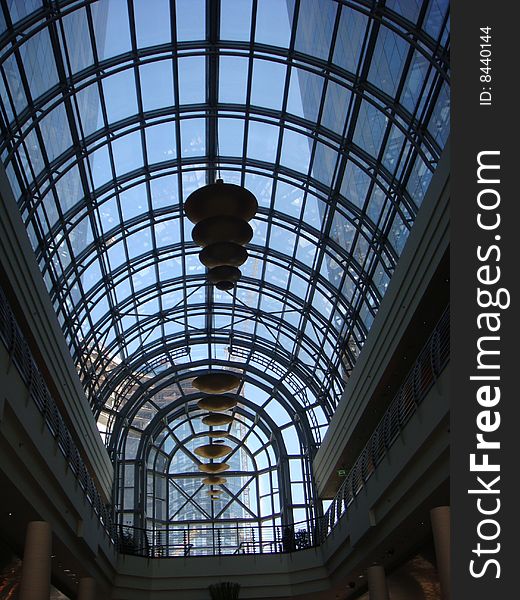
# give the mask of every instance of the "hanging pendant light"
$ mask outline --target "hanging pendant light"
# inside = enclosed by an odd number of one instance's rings
[[[242,247],[252,239],[253,231],[248,222],[256,215],[258,203],[254,195],[246,189],[234,184],[225,183],[219,178],[216,182],[193,191],[187,199],[184,205],[186,215],[195,225],[192,233],[193,241],[204,248],[199,254],[200,261],[209,269],[207,280],[220,290],[229,291],[234,288],[242,274],[238,267],[248,259],[248,252]]]
[[[237,401],[232,397],[224,395],[210,395],[212,396],[207,396],[199,400],[197,404],[200,409],[207,410],[211,412],[220,412],[228,410],[235,407],[237,405]]]
[[[208,275],[208,281],[216,286],[220,290],[227,291],[233,288],[241,277],[242,273],[237,267],[229,266],[220,266],[209,270]]]
[[[222,179],[218,179],[215,183],[207,185],[192,192],[186,201],[184,207],[187,217],[195,224],[212,217],[221,216],[234,217],[246,221],[250,221],[255,215],[258,209],[258,203],[254,195],[246,189],[240,186],[228,183],[224,183]]]
[[[226,471],[230,469],[230,465],[226,463],[206,463],[198,465],[198,469],[203,472],[211,474],[215,474],[220,473]]]
[[[223,430],[211,430],[209,431],[203,431],[196,433],[196,437],[200,437],[221,438],[226,438],[230,437],[230,435],[227,431]]]
[[[230,423],[234,420],[232,416],[219,413],[212,413],[202,418],[202,422],[207,425],[213,426],[215,425],[219,426],[220,425],[225,425]]]
[[[226,456],[232,452],[232,448],[230,446],[223,444],[207,444],[194,449],[195,454],[204,458],[208,458],[212,459],[219,458]]]
[[[227,392],[239,386],[240,380],[238,376],[232,373],[224,371],[213,371],[213,372],[193,378],[193,387],[203,392],[213,394],[218,394]]]
[[[222,485],[226,483],[227,479],[223,477],[216,475],[209,475],[209,476],[202,479],[202,483],[206,485]]]
[[[248,259],[248,252],[241,246],[232,242],[219,242],[205,247],[199,254],[199,261],[205,266],[210,269],[226,266],[235,267],[241,266]]]
[[[212,431],[204,432],[204,436],[205,435],[211,438],[226,438],[230,437],[230,433],[224,430],[214,430]]]
[[[196,224],[192,231],[192,240],[199,246],[204,247],[221,242],[230,242],[238,244],[242,246],[250,242],[253,236],[253,228],[245,221],[234,217],[218,216],[206,219]]]

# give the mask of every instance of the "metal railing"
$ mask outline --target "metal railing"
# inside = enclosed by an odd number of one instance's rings
[[[342,484],[323,518],[321,532],[321,540],[325,539],[372,475],[400,434],[403,428],[415,412],[449,361],[450,355],[450,323],[448,307],[443,314],[430,337],[400,387],[396,395]]]
[[[111,542],[115,543],[115,531],[111,508],[103,503],[95,484],[86,467],[81,457],[77,447],[48,389],[43,376],[35,362],[28,344],[16,321],[3,290],[0,287],[0,336],[9,354],[10,360],[15,366],[29,391],[29,399],[33,401],[43,418],[46,426],[56,440],[57,445],[78,482],[92,508],[109,536]]]
[[[212,525],[193,523],[183,525],[174,525],[161,529],[145,529],[128,526],[120,526],[119,535],[119,551],[126,554],[149,557],[207,556],[253,554],[275,554],[295,551],[316,546],[319,540],[319,528],[309,529],[307,521],[289,526],[258,524],[218,524]]]

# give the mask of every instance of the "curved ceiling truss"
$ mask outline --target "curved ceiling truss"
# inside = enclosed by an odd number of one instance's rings
[[[318,445],[374,318],[446,140],[449,128],[449,21],[447,1],[291,0],[270,3],[264,0],[156,0],[154,22],[144,0],[33,2],[0,7],[0,84],[1,156],[61,325],[96,416],[104,423],[107,442],[115,453],[124,425],[156,389],[197,370],[232,363],[257,390],[283,398],[288,410],[305,420],[307,446]],[[260,200],[247,264],[237,288],[229,294],[207,286],[182,203],[193,190],[214,181],[219,171],[225,181],[247,186]]]
[[[166,369],[163,363],[159,372],[153,377],[148,374],[147,378],[130,383],[123,379],[124,393],[120,393],[117,397],[124,397],[124,402],[105,408],[105,420],[114,420],[114,426],[107,429],[112,432],[108,445],[113,454],[121,454],[121,441],[124,429],[138,417],[142,404],[167,389],[172,400],[158,418],[168,417],[168,411],[171,411],[172,418],[184,410],[198,411],[199,415],[205,412],[189,404],[205,396],[192,388],[191,384],[193,377],[209,373],[205,360],[190,362],[189,372],[184,366],[174,365]],[[270,365],[264,364],[251,365],[246,372],[238,389],[230,395],[240,399],[240,404],[255,408],[257,414],[264,420],[270,419],[266,406],[276,402],[293,421],[300,423],[298,439],[303,453],[313,456],[316,449],[315,432],[327,419],[322,411],[319,423],[315,418],[315,413],[319,403],[312,395],[306,394],[301,389],[298,393],[294,387],[296,377],[280,377],[272,367],[273,358]],[[226,367],[240,373],[245,365],[242,361],[234,361],[215,360],[211,366]],[[255,400],[244,400],[246,395],[242,389],[254,387],[258,389]]]

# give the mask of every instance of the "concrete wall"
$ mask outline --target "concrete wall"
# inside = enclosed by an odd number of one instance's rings
[[[53,563],[53,579],[62,590],[74,595],[75,591],[73,581],[64,570],[68,569],[80,576],[93,576],[107,597],[113,579],[116,556],[115,549],[63,454],[58,447],[55,438],[48,428],[42,415],[29,395],[29,391],[2,342],[0,342],[0,490],[1,537],[21,556],[23,551],[26,524],[32,520],[44,520],[50,523],[53,533],[53,549],[56,559]]]
[[[6,276],[3,285],[9,284],[6,292],[26,337],[31,345],[34,356],[46,378],[47,383],[59,406],[87,466],[98,483],[99,490],[108,502],[111,497],[113,470],[108,454],[101,439],[91,410],[88,404],[52,305],[28,237],[2,165],[0,165],[0,272]]]

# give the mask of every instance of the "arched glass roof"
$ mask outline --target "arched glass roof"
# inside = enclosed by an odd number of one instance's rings
[[[320,441],[369,330],[449,133],[449,20],[447,0],[299,0],[60,0],[0,1],[0,113],[2,134],[0,153],[65,336],[95,414],[113,451],[119,442],[110,436],[162,386],[220,365],[245,372],[244,380],[270,397],[280,397],[304,422],[311,454]],[[218,172],[226,182],[242,184],[256,194],[260,205],[242,279],[233,292],[221,292],[207,285],[182,203],[192,191],[215,180]]]

